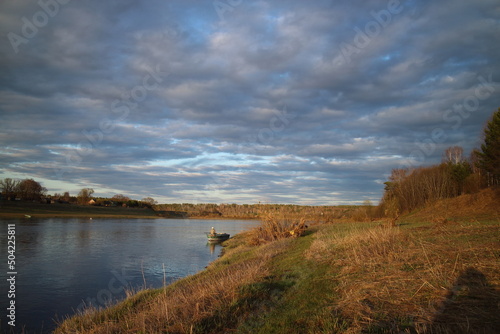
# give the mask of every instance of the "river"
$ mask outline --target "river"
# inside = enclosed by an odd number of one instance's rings
[[[73,314],[88,305],[102,307],[125,297],[125,290],[137,290],[145,287],[156,288],[201,270],[218,257],[221,249],[220,245],[207,245],[205,233],[213,226],[220,232],[226,232],[233,235],[256,225],[256,221],[222,220],[165,219],[32,219],[0,220],[0,249],[1,261],[0,270],[1,332],[8,332],[13,328],[8,324],[9,302],[15,300],[15,333],[20,332],[24,328],[26,333],[47,333],[55,328],[55,322]],[[14,268],[8,268],[8,224],[14,226],[16,243]],[[8,295],[13,286],[7,280],[14,276],[15,296]]]

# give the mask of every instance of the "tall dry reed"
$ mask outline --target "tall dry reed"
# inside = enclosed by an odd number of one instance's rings
[[[204,322],[217,322],[216,316],[230,307],[233,301],[237,299],[240,287],[253,282],[266,275],[267,271],[263,266],[265,262],[263,258],[257,258],[229,266],[219,266],[215,269],[201,275],[181,281],[173,289],[168,287],[155,295],[140,299],[141,294],[149,295],[147,291],[131,297],[129,301],[107,311],[89,311],[79,317],[73,318],[61,324],[56,333],[91,333],[95,334],[114,333],[157,333],[161,332],[176,333],[189,333],[199,330],[200,325]],[[130,307],[124,306],[128,304],[134,305]],[[238,319],[230,319],[231,322]]]
[[[261,224],[250,232],[250,244],[254,245],[258,245],[285,238],[296,237],[303,235],[307,227],[305,217],[302,215],[298,215],[288,212],[285,210],[278,210],[276,211],[270,211],[263,214],[263,218],[261,220]]]

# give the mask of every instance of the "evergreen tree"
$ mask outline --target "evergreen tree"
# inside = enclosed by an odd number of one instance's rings
[[[491,119],[487,124],[484,131],[484,142],[481,146],[481,150],[478,154],[478,167],[487,172],[489,184],[498,184],[500,181],[500,107],[493,115]]]

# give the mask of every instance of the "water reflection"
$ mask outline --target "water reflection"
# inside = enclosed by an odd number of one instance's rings
[[[222,242],[207,242],[206,245],[209,248],[211,256],[212,255],[217,254],[216,256],[219,256],[220,252],[221,251],[223,247],[222,246]]]
[[[16,223],[16,259],[18,275],[16,296],[17,316],[16,327],[26,324],[27,332],[49,332],[54,328],[52,319],[65,317],[85,305],[91,304],[99,307],[124,297],[124,290],[144,287],[158,287],[184,276],[196,273],[218,257],[221,247],[217,244],[207,245],[205,233],[212,226],[223,229],[233,235],[256,224],[250,221],[170,220],[164,219],[152,220],[132,219],[85,220],[81,219],[48,219],[38,220],[33,218],[25,220],[7,220],[1,222],[4,227],[8,223]],[[0,257],[7,258],[7,240],[2,232],[0,240]],[[6,292],[5,266],[0,273],[0,288]],[[6,331],[6,324],[2,318],[0,325],[0,331]],[[0,307],[7,307],[3,295]]]

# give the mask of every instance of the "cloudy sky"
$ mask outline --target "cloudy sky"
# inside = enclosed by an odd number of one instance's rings
[[[384,183],[392,168],[412,167],[439,162],[444,148],[459,144],[468,153],[480,144],[484,123],[500,105],[500,4],[497,0],[383,1],[223,0],[219,1],[157,0],[71,1],[67,0],[1,1],[0,5],[0,178],[35,178],[52,193],[69,190],[73,196],[83,187],[92,187],[98,197],[121,193],[138,200],[149,195],[160,202],[343,204],[380,200]]]

